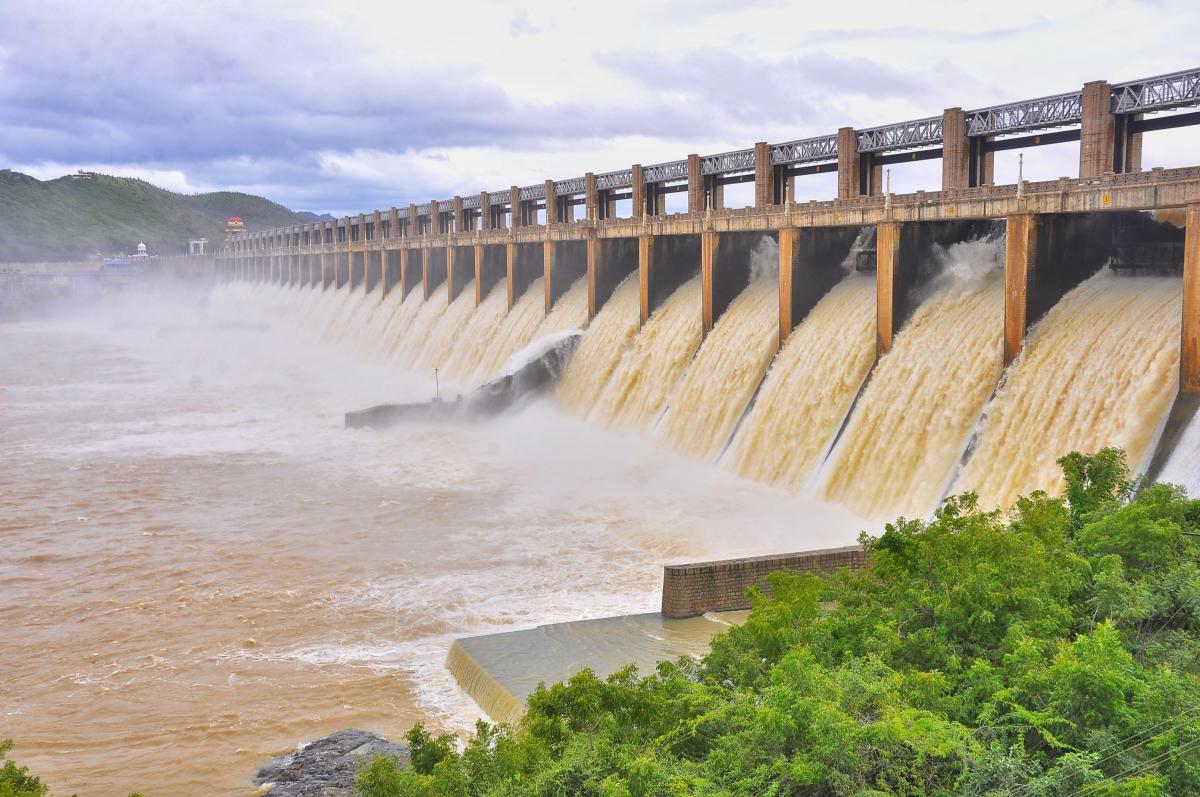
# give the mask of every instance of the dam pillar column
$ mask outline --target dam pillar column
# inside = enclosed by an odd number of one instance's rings
[[[993,153],[985,151],[985,144],[989,139],[968,136],[965,112],[958,107],[945,110],[943,114],[943,160],[942,191],[987,185],[993,183],[994,160]]]
[[[453,227],[452,232],[460,232],[469,228],[465,221],[461,196],[455,195],[452,200],[453,216]]]
[[[566,208],[560,203],[556,193],[555,182],[547,179],[544,183],[545,227],[549,228],[555,224],[566,221],[565,214]]]
[[[945,109],[943,116],[942,190],[945,191],[970,187],[969,172],[969,160],[970,144],[966,131],[965,115],[960,107]]]
[[[588,232],[586,243],[587,277],[588,283],[588,318],[589,324],[598,311],[598,301],[597,286],[599,271],[599,240],[595,229],[591,228]]]
[[[860,163],[856,146],[856,135],[854,129],[849,127],[843,127],[838,130],[837,136],[838,158],[838,199],[847,199],[860,195],[860,178],[859,171]]]
[[[586,172],[584,178],[585,219],[589,221],[594,221],[600,218],[599,213],[599,200],[595,176],[593,172]]]
[[[776,204],[774,172],[769,155],[769,145],[765,142],[758,142],[754,145],[755,163],[755,207],[761,208]]]
[[[705,337],[712,330],[714,323],[714,299],[713,295],[714,281],[714,264],[719,238],[719,233],[709,231],[701,233],[701,269],[702,291],[702,333]]]
[[[1004,330],[1004,365],[1010,364],[1021,352],[1026,334],[1028,311],[1028,288],[1037,260],[1037,236],[1038,220],[1035,214],[1026,212],[1010,215],[1007,219],[1005,277]]]
[[[1192,205],[1187,208],[1184,261],[1184,279],[1182,319],[1180,391],[1188,393],[1200,393],[1200,205]]]
[[[520,190],[518,186],[514,185],[510,187],[510,229],[515,229],[526,226],[527,223],[525,211],[525,204],[520,197]]]
[[[646,187],[643,167],[639,164],[633,164],[631,171],[631,200],[632,209],[631,214],[633,219],[641,219],[647,216]]]
[[[479,230],[484,231],[494,228],[493,222],[489,192],[484,191],[480,193],[479,214],[480,212],[480,223]]]
[[[412,285],[412,276],[410,273],[410,249],[403,248],[398,251],[399,261],[399,268],[400,288],[402,297],[401,301],[405,300]]]
[[[650,235],[643,235],[638,237],[639,300],[639,315],[641,324],[645,324],[650,315],[650,300],[655,238]]]
[[[877,245],[876,282],[877,298],[877,354],[883,354],[890,351],[895,333],[895,322],[897,301],[901,296],[897,288],[900,254],[901,222],[886,221],[878,224],[876,241]]]
[[[701,170],[701,162],[698,154],[689,154],[687,158],[687,181],[688,213],[703,213],[706,207],[704,182]]]
[[[484,248],[482,244],[477,243],[473,245],[474,263],[475,285],[475,303],[478,308],[483,299],[483,280]],[[481,216],[481,224],[485,222],[486,216]]]
[[[514,305],[517,261],[517,245],[510,241],[506,246],[506,271],[507,277],[506,281],[507,299],[508,310],[511,311]]]
[[[795,325],[793,317],[793,289],[794,271],[793,267],[797,233],[797,229],[793,227],[780,228],[778,235],[778,280],[779,302],[779,332],[778,337],[780,348],[785,343]]]
[[[451,246],[445,247],[446,279],[447,305],[453,303],[456,297],[456,267],[455,247]]]
[[[427,245],[423,245],[420,249],[421,257],[422,287],[422,292],[423,300],[428,301],[432,294],[432,290],[430,286],[430,249]]]
[[[553,301],[554,269],[555,265],[556,243],[547,239],[543,244],[544,309],[547,314],[551,311]]]
[[[1085,84],[1082,91],[1081,112],[1079,177],[1083,179],[1097,177],[1107,172],[1114,171],[1116,130],[1115,118],[1111,111],[1111,88],[1107,81],[1094,81]]]

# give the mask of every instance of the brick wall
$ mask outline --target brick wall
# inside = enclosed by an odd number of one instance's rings
[[[711,611],[726,611],[750,608],[746,594],[751,585],[761,584],[766,575],[780,570],[833,572],[845,568],[856,570],[870,565],[867,556],[859,545],[838,548],[709,562],[665,566],[662,593],[662,615],[672,618],[683,618],[701,615]]]

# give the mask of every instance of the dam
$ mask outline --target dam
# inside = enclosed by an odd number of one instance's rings
[[[1174,429],[1191,420],[1181,396],[1200,391],[1200,175],[1198,167],[1141,170],[1142,137],[1158,129],[1198,123],[1200,114],[1153,115],[1200,102],[1195,70],[1120,84],[1093,81],[1077,92],[971,111],[947,109],[942,116],[717,154],[444,200],[289,228],[231,235],[215,264],[219,280],[281,289],[280,304],[342,303],[336,334],[381,338],[389,360],[468,390],[501,373],[508,358],[534,339],[558,330],[588,328],[557,392],[561,406],[603,428],[652,437],[658,444],[757,480],[846,506],[864,518],[927,514],[949,492],[973,489],[998,507],[1057,474],[1054,459],[1071,449],[1123,445],[1136,469],[1147,470],[1169,415]],[[992,180],[994,152],[1079,140],[1079,174],[1074,178],[996,186]],[[883,170],[889,164],[934,158],[942,160],[942,191],[895,195],[884,191]],[[796,179],[836,169],[839,196],[827,201],[794,202]],[[724,185],[754,183],[753,207],[724,208]],[[666,213],[665,196],[686,192],[687,212]]]

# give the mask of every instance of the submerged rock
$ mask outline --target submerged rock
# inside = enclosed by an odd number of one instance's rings
[[[409,756],[408,750],[404,745],[392,742],[371,732],[357,729],[345,729],[307,744],[295,751],[274,759],[261,769],[253,779],[253,784],[269,788],[270,797],[348,797],[355,793],[355,780],[359,767],[380,755],[398,758],[402,764],[407,764]]]

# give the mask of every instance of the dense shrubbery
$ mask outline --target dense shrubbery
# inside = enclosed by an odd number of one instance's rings
[[[38,778],[29,774],[26,767],[19,767],[13,762],[4,760],[13,746],[13,741],[4,739],[0,744],[0,763],[4,763],[0,770],[0,797],[45,797],[48,793],[47,789]]]
[[[665,663],[644,679],[628,668],[602,681],[586,670],[565,683],[537,690],[517,728],[481,724],[460,753],[453,737],[431,738],[419,725],[409,733],[413,765],[405,771],[380,758],[358,780],[364,797],[403,795],[625,795],[698,794],[1015,797],[1140,797],[1200,795],[1200,560],[1200,505],[1169,485],[1133,490],[1122,453],[1108,449],[1090,457],[1073,454],[1060,461],[1069,483],[1065,500],[1034,493],[1006,514],[980,511],[971,494],[948,500],[930,522],[899,520],[877,538],[863,537],[875,564],[870,571],[822,577],[774,574],[770,597],[755,593],[750,619],[716,641],[704,661]]]

